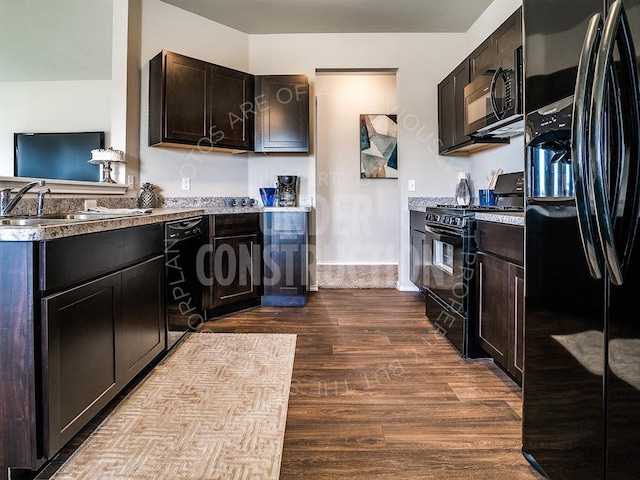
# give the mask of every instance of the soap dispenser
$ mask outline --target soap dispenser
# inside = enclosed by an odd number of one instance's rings
[[[458,175],[458,181],[456,189],[456,201],[457,205],[462,206],[469,206],[471,199],[471,194],[466,172],[460,172]]]

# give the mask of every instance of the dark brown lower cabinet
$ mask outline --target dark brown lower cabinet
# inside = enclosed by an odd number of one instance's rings
[[[209,304],[211,308],[207,312],[207,317],[213,317],[231,310],[235,307],[242,308],[259,305],[262,292],[262,267],[260,217],[258,213],[249,213],[245,214],[230,214],[210,215],[209,220],[209,234],[210,250],[208,264],[208,277],[210,284],[209,290],[210,294]]]
[[[261,304],[271,306],[304,306],[307,301],[308,277],[308,212],[264,212],[263,217],[264,255],[264,290]]]
[[[49,460],[140,372],[165,350],[164,264],[162,223],[40,242],[0,242],[0,257],[3,267],[0,271],[0,310],[3,314],[0,333],[0,479],[21,478],[20,470],[36,470]]]
[[[50,458],[91,420],[117,393],[117,366],[120,346],[119,338],[121,319],[120,311],[121,289],[121,275],[117,273],[43,299],[43,314],[44,358],[46,389],[49,395],[44,412],[44,424],[47,439],[44,456]]]
[[[424,293],[423,270],[425,242],[425,212],[411,211],[410,214],[410,279],[414,285],[418,287],[420,291]]]
[[[514,251],[522,237],[522,228],[511,226],[494,227],[488,223],[478,222],[478,248],[486,247],[488,251],[478,250],[476,258],[476,267],[478,298],[478,340],[483,349],[506,371],[521,384],[524,368],[524,269],[520,264],[514,263],[514,259],[496,254]]]
[[[165,317],[164,310],[165,306],[164,285],[164,256],[158,256],[145,262],[126,269],[122,271],[122,350],[119,383],[126,384],[139,373],[157,356],[165,349]]]
[[[152,259],[107,276],[60,293],[43,298],[42,303],[44,378],[49,398],[44,411],[45,443],[45,457],[50,458],[76,434],[165,348],[163,278],[164,256],[158,256]]]

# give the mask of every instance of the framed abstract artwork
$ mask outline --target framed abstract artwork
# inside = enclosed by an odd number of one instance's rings
[[[360,114],[360,152],[361,178],[398,178],[397,139],[397,114]]]

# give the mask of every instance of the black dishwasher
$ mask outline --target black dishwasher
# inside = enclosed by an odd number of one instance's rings
[[[165,264],[167,323],[167,349],[171,348],[189,331],[193,331],[204,320],[203,307],[206,307],[205,289],[199,279],[198,270],[202,277],[204,265],[197,266],[198,252],[205,243],[206,222],[203,217],[194,217],[165,223]]]

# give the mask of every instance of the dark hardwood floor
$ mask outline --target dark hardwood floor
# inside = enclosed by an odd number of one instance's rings
[[[424,316],[424,304],[417,294],[392,290],[322,290],[310,294],[308,306],[300,308],[259,307],[202,324],[201,331],[251,333],[294,333],[298,335],[280,476],[281,480],[298,479],[312,480],[339,479],[397,480],[430,479],[501,480],[542,479],[521,456],[521,390],[511,379],[489,360],[464,361],[439,334]]]

